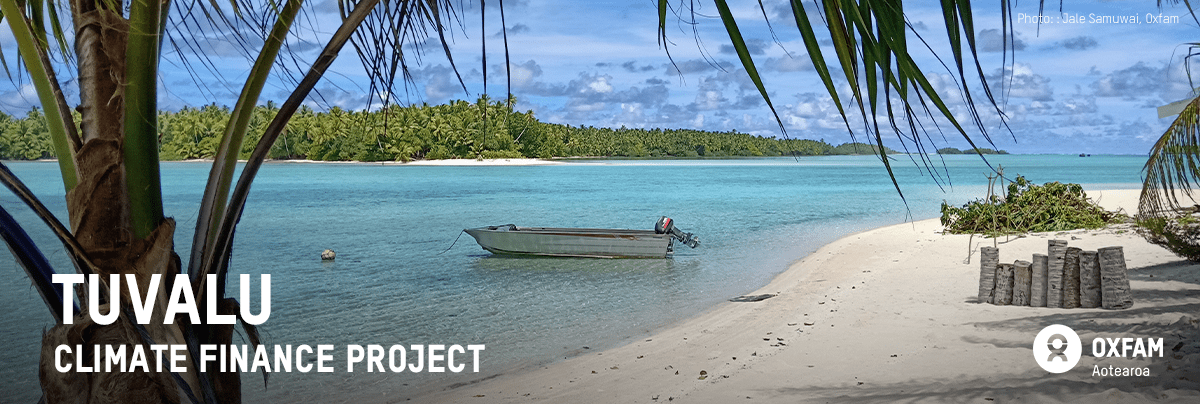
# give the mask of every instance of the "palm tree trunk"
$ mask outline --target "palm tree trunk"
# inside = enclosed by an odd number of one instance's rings
[[[107,280],[109,274],[135,274],[145,299],[152,274],[163,275],[151,324],[137,325],[124,313],[111,325],[96,325],[85,313],[74,319],[74,324],[54,326],[44,334],[40,378],[46,402],[104,402],[123,403],[192,401],[203,395],[194,367],[189,359],[186,371],[176,375],[166,372],[132,372],[60,373],[54,367],[55,347],[83,345],[86,356],[95,344],[130,347],[151,342],[158,344],[187,344],[181,323],[165,324],[165,311],[175,275],[180,273],[180,262],[173,245],[174,222],[166,219],[144,239],[133,236],[124,154],[124,141],[126,53],[130,23],[121,13],[118,3],[90,0],[71,0],[75,29],[75,49],[78,59],[82,144],[76,157],[80,175],[78,185],[66,194],[71,228],[80,246],[96,266],[101,279]],[[119,299],[124,307],[131,301],[127,286],[122,285]]]
[[[122,152],[124,105],[121,86],[125,72],[125,53],[129,24],[120,14],[120,10],[104,9],[111,3],[91,0],[71,0],[75,29],[75,49],[78,57],[82,145],[77,158],[81,178],[79,185],[67,195],[71,227],[78,241],[99,267],[112,270],[121,268],[118,256],[129,245],[131,238],[128,201]]]

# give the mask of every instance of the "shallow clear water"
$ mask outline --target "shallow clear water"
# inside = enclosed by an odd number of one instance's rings
[[[238,232],[231,266],[233,273],[272,273],[272,315],[262,328],[269,344],[335,344],[336,374],[280,373],[272,375],[266,390],[259,374],[242,375],[246,402],[320,402],[401,400],[424,391],[617,345],[761,287],[791,263],[842,235],[887,224],[935,217],[943,199],[958,204],[983,195],[988,169],[976,156],[945,156],[944,165],[954,186],[943,189],[904,156],[893,162],[908,205],[901,201],[878,160],[869,156],[724,160],[622,161],[596,160],[549,166],[509,167],[434,167],[355,164],[269,164],[261,171]],[[552,258],[515,258],[491,256],[466,235],[444,254],[462,228],[511,223],[526,226],[634,228],[651,229],[660,215],[671,216],[680,228],[701,236],[700,249],[679,248],[673,260],[611,260]],[[39,397],[36,365],[41,333],[53,320],[25,275],[10,257],[0,260],[0,334],[9,346],[0,352],[0,402],[34,402]],[[480,374],[383,374],[345,373],[345,344],[486,344]],[[1084,183],[1088,189],[1138,188],[1144,156],[1096,156],[1092,157],[1012,155],[989,157],[1009,175],[1021,174],[1035,182],[1056,181]],[[177,249],[185,259],[208,163],[165,163],[162,170],[166,214],[178,220]],[[6,163],[63,219],[66,205],[56,163]],[[61,246],[17,199],[5,191],[0,202],[26,226],[60,270],[70,270]],[[321,263],[318,254],[327,247],[338,252],[336,263]]]

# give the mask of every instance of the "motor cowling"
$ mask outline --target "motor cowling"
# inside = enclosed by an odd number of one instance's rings
[[[665,216],[661,216],[655,226],[655,232],[658,234],[671,234],[673,238],[687,245],[692,248],[696,248],[700,242],[698,237],[695,236],[691,233],[681,231],[674,226],[674,220]]]

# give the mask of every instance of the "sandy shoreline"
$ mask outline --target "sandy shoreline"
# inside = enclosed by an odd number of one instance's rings
[[[1196,402],[1200,397],[1200,267],[1148,243],[1125,226],[996,240],[940,234],[941,225],[933,219],[880,228],[850,235],[829,244],[796,263],[757,292],[778,295],[755,303],[726,303],[634,343],[420,397],[415,402],[696,402],[996,402],[1010,401],[1027,402]],[[1048,239],[1064,239],[1085,250],[1114,245],[1124,246],[1136,306],[1127,310],[1030,308],[976,304],[979,246],[998,244],[1001,262],[1028,258],[1034,252],[1044,253]],[[1032,342],[1039,330],[1054,323],[1071,326],[1085,343],[1084,355],[1073,371],[1055,375],[1040,369],[1032,357]],[[1146,359],[1096,358],[1090,354],[1090,342],[1097,337],[1163,338],[1167,357]],[[1137,190],[1092,192],[1106,208],[1136,209]],[[1104,377],[1091,375],[1095,366],[1149,367],[1152,377]]]

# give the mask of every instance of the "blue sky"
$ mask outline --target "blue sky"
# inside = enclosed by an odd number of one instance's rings
[[[505,1],[513,90],[520,110],[532,110],[541,121],[579,125],[735,130],[769,136],[781,135],[777,123],[738,63],[713,5],[702,0],[695,28],[671,16],[668,31],[674,67],[657,41],[655,2],[648,0],[622,1]],[[983,69],[996,93],[1008,94],[1002,102],[1013,136],[1000,129],[995,114],[985,114],[984,121],[998,148],[1020,153],[1146,153],[1171,120],[1157,118],[1155,107],[1186,97],[1190,91],[1182,60],[1189,50],[1184,43],[1197,40],[1200,30],[1182,6],[1159,9],[1154,0],[1075,2],[1048,5],[1041,25],[1036,23],[1037,1],[1015,4],[1016,53],[1011,82],[1001,79],[1003,70],[999,43],[1000,9],[996,3],[976,4],[974,12]],[[755,0],[730,2],[790,138],[822,139],[837,145],[851,138],[812,66],[785,1],[762,1],[774,29],[774,39]],[[418,59],[413,49],[407,49],[414,82],[397,85],[399,102],[438,104],[454,99],[475,99],[483,90],[481,41],[487,40],[488,94],[500,100],[505,94],[504,59],[500,17],[494,1],[488,3],[486,32],[480,30],[479,2],[467,2],[452,37],[452,52],[469,91],[464,93],[439,47],[426,47]],[[199,63],[194,74],[182,69],[173,50],[165,56],[161,72],[162,106],[169,109],[212,103],[231,105],[251,63],[221,32],[211,31],[197,38],[197,47],[211,54],[211,67]],[[315,108],[362,108],[374,97],[355,51],[348,46],[309,102]],[[338,22],[334,0],[312,0],[312,9],[298,24],[291,54],[306,67]],[[906,13],[915,30],[943,55],[947,47],[941,12],[935,2],[908,2]],[[960,119],[966,118],[964,102],[956,94],[954,78],[927,52],[918,52],[918,60]],[[1,81],[0,111],[21,115],[37,102],[28,83]],[[274,79],[263,92],[263,100],[284,100],[290,90],[287,80]],[[0,46],[12,67],[16,50],[7,25],[0,33]],[[932,137],[934,147],[967,147],[956,133]],[[1137,16],[1137,22],[1101,22],[1103,16]],[[1165,23],[1151,23],[1149,16],[1180,16]],[[884,133],[885,143],[900,148],[894,133]],[[981,93],[977,79],[967,75],[973,91]],[[67,67],[60,66],[60,77],[69,76]],[[832,47],[824,46],[827,58],[832,58]],[[839,87],[846,94],[849,87],[842,80]]]

